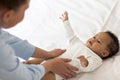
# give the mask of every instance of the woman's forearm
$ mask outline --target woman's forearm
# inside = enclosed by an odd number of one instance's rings
[[[36,47],[34,52],[32,56],[32,57],[37,58],[47,59],[52,56],[48,53],[48,51],[41,49],[37,47]]]

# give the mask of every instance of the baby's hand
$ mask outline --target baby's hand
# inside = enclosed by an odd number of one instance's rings
[[[80,60],[82,67],[87,67],[88,65],[88,60],[83,56],[78,56],[80,57],[76,57]]]
[[[67,11],[65,11],[60,18],[63,22],[67,20],[68,20],[68,15]]]

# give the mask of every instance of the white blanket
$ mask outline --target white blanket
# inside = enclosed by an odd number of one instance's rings
[[[65,48],[65,47],[67,44],[67,39],[65,35],[65,32],[64,27],[59,17],[65,10],[68,11],[69,15],[70,22],[76,34],[78,34],[80,38],[83,42],[87,40],[90,37],[96,34],[97,32],[109,30],[115,33],[119,38],[120,40],[120,28],[119,30],[120,22],[120,0],[31,0],[30,5],[30,7],[26,13],[26,15],[24,21],[17,25],[18,26],[9,30],[8,31],[15,35],[16,35],[23,39],[26,39],[33,44],[39,47],[49,50],[49,49],[58,48]],[[120,68],[120,51],[117,55],[111,58],[106,60],[101,67],[93,72],[80,74],[69,80],[120,80]]]

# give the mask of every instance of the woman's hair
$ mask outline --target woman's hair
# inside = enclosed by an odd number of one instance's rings
[[[111,38],[112,39],[110,44],[108,44],[107,48],[108,46],[109,56],[102,58],[104,59],[114,56],[116,53],[117,55],[117,53],[119,50],[119,41],[116,35],[109,31],[106,31],[106,32]]]
[[[17,10],[19,7],[27,2],[27,0],[0,0],[0,10],[3,9],[13,10]]]

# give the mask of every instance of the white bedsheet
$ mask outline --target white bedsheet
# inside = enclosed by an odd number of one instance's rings
[[[61,20],[60,21],[59,17],[65,10],[68,11],[69,15],[70,22],[75,32],[81,39],[84,42],[90,37],[96,34],[97,32],[109,30],[115,33],[119,38],[120,40],[120,28],[119,30],[120,22],[120,0],[31,0],[29,9],[28,10],[26,13],[25,19],[19,24],[14,28],[7,30],[13,34],[18,36],[23,39],[26,39],[33,44],[44,49],[48,49],[47,50],[55,48],[65,48],[65,47],[67,44],[67,39],[66,39],[64,27]],[[69,80],[120,80],[120,55],[120,51],[117,55],[112,58],[106,60],[100,68],[93,72],[80,74],[72,79]]]

